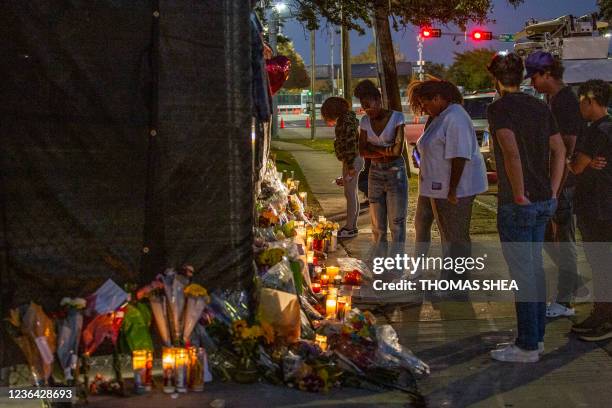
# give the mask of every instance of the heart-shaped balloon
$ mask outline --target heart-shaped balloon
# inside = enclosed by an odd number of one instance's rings
[[[283,85],[288,78],[291,65],[291,61],[285,56],[280,55],[266,61],[266,69],[269,77],[270,87],[272,95],[276,94]]]

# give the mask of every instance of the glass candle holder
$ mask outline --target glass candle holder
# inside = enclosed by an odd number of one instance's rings
[[[320,350],[326,351],[327,349],[328,344],[327,343],[327,336],[318,334],[316,334],[315,339],[315,344],[316,344],[322,349]]]
[[[320,277],[320,282],[322,286],[327,286],[329,283],[329,276],[326,274],[322,274]]]
[[[132,365],[134,376],[134,388],[136,393],[139,394],[144,393],[145,389],[144,384],[146,376],[147,350],[134,350],[132,353]]]
[[[346,296],[339,296],[337,300],[337,318],[341,321],[343,321],[346,315],[346,308],[347,300]]]
[[[317,282],[313,282],[311,286],[313,293],[315,293],[316,294],[321,292],[321,284]]]
[[[337,299],[335,296],[331,297],[329,293],[326,300],[326,318],[329,319],[335,319],[336,317],[337,303]]]
[[[188,350],[184,348],[175,348],[175,380],[176,388],[177,392],[182,393],[187,392],[187,370],[188,366],[189,358]]]
[[[162,350],[162,357],[163,379],[163,393],[174,393],[175,389],[174,377],[175,363],[175,357],[174,348],[168,347],[164,347]]]
[[[200,347],[191,347],[189,350],[189,366],[188,385],[190,390],[196,392],[202,392],[204,389],[204,359],[205,353],[204,348]]]
[[[327,266],[326,271],[327,274],[331,280],[335,279],[336,276],[339,275],[340,270],[338,266]]]

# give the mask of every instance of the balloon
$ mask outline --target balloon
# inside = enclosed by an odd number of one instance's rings
[[[268,74],[270,85],[272,95],[276,94],[280,89],[289,76],[289,72],[291,65],[291,61],[287,57],[280,55],[266,61],[266,69]]]

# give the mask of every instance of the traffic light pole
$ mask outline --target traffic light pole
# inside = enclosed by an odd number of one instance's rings
[[[272,7],[269,29],[270,31],[269,35],[270,45],[274,55],[277,55],[277,45],[278,25],[279,15],[276,9]],[[278,139],[278,101],[276,96],[272,96],[272,106],[271,135],[272,139]]]
[[[419,59],[417,63],[419,67],[419,81],[424,81],[424,68],[423,53],[423,49],[424,43],[423,38],[419,33],[417,36],[417,43]]]

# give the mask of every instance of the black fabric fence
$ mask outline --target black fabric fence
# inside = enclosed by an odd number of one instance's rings
[[[211,288],[248,285],[252,270],[252,176],[249,6],[243,0],[193,1],[98,0],[8,1],[0,14],[0,30],[4,39],[0,59],[1,86],[0,151],[1,235],[0,284],[3,318],[8,308],[32,300],[54,309],[63,296],[83,296],[91,292],[109,277],[118,282],[146,282],[167,267],[190,263],[196,268],[196,280]],[[6,353],[8,345],[5,341],[0,347]]]

